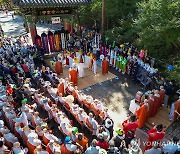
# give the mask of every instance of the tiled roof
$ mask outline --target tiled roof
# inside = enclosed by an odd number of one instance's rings
[[[74,6],[88,4],[92,3],[93,0],[12,0],[15,6],[26,7],[59,7]]]

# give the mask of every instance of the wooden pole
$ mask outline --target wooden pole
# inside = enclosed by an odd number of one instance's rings
[[[106,44],[105,43],[105,33],[104,29],[105,21],[105,0],[102,0],[102,24],[101,31],[102,37],[101,35],[102,41],[102,45]]]

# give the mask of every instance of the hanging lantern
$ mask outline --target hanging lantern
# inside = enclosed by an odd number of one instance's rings
[[[167,67],[169,71],[171,71],[175,68],[174,67],[173,65],[168,65],[168,67]]]

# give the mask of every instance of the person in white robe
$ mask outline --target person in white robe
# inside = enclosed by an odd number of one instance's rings
[[[97,63],[96,59],[93,59],[93,63],[92,70],[95,75],[97,72]]]
[[[85,63],[85,68],[89,68],[90,64],[90,57],[86,55],[85,56],[85,61],[84,65]]]
[[[117,55],[117,51],[114,50],[114,57],[113,61],[114,59],[113,66],[114,68],[116,65]]]
[[[110,56],[110,64],[112,67],[113,64],[114,52],[115,51],[111,49]]]
[[[73,64],[74,61],[72,57],[68,56],[69,62],[69,67],[72,68]]]
[[[78,63],[77,65],[79,77],[82,78],[84,77],[84,70],[85,66],[84,63]]]

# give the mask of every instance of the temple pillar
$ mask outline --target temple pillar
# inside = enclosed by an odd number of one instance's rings
[[[36,25],[34,24],[30,24],[29,29],[31,35],[32,41],[33,44],[35,44],[36,40],[35,42],[35,38],[37,34],[37,32]]]
[[[27,18],[29,18],[28,23],[29,31],[31,35],[32,43],[35,44],[36,44],[35,38],[37,35],[36,22],[36,17],[33,15],[32,15]]]

